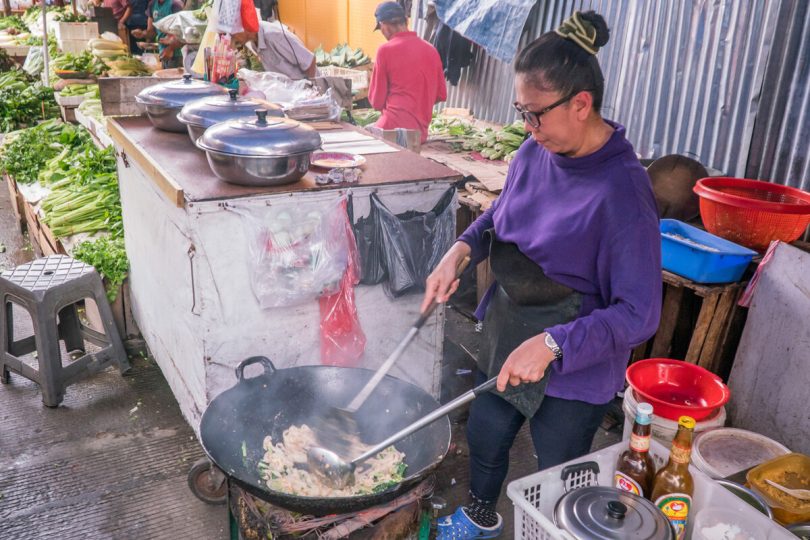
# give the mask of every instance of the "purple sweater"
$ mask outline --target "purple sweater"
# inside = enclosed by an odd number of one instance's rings
[[[631,349],[654,334],[659,323],[662,296],[661,249],[657,210],[649,178],[626,138],[624,126],[609,122],[616,129],[606,144],[595,153],[581,158],[571,158],[551,153],[531,139],[523,144],[512,163],[501,196],[458,238],[472,247],[472,258],[477,263],[488,257],[488,247],[482,239],[483,232],[494,226],[499,240],[516,243],[522,252],[538,264],[548,277],[583,294],[580,316],[571,322],[546,329],[563,350],[562,360],[551,364],[546,395],[598,404],[609,402],[622,387]],[[482,321],[491,293],[491,288],[475,313]]]

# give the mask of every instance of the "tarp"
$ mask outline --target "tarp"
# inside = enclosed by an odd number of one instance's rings
[[[537,0],[435,0],[436,12],[442,22],[463,36],[481,46],[492,56],[504,62],[512,62],[517,52],[518,43],[530,11]]]

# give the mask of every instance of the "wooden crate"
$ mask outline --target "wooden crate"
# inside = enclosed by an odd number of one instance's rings
[[[8,175],[4,173],[4,177],[8,188],[11,206],[17,223],[21,229],[25,224],[25,220],[23,212],[23,198],[17,187],[15,180]]]
[[[111,305],[112,314],[117,328],[122,340],[126,341],[140,338],[141,334],[133,316],[131,308],[131,300],[129,282],[127,278],[119,289],[115,299]],[[85,315],[89,326],[93,329],[99,332],[103,332],[103,326],[101,322],[101,318],[96,305],[93,301],[85,301]]]
[[[67,254],[63,245],[53,234],[45,223],[40,219],[35,210],[28,202],[23,201],[23,212],[30,239],[38,255],[45,256],[60,254]]]
[[[147,77],[103,77],[98,80],[103,116],[139,116],[143,114],[143,110],[135,103],[135,98],[140,91],[153,85],[173,80],[179,80],[181,77],[164,77],[158,78],[151,76]]]
[[[664,296],[661,319],[658,330],[652,338],[634,350],[631,361],[647,358],[675,358],[699,365],[725,378],[728,374],[741,334],[746,311],[737,305],[740,296],[745,289],[747,282],[711,285],[700,284],[663,270]]]

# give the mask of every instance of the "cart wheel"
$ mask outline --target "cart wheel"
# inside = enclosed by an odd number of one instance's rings
[[[225,504],[227,497],[227,484],[225,474],[215,466],[206,458],[201,458],[193,464],[188,474],[188,485],[193,494],[202,501],[208,504]]]

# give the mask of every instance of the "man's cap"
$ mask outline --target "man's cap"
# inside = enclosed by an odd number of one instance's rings
[[[386,22],[388,21],[407,18],[404,8],[398,3],[394,1],[388,1],[379,4],[375,11],[375,16],[377,23],[374,30],[379,30],[381,22]]]

